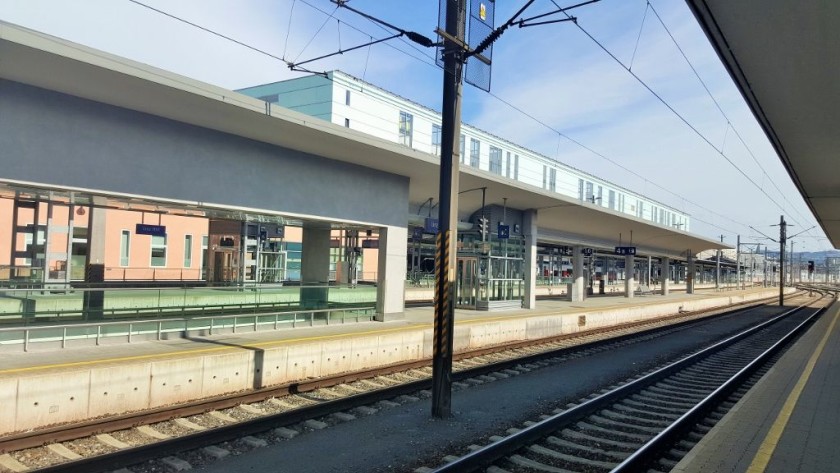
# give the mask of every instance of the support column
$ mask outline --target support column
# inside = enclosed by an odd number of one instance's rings
[[[625,298],[631,298],[634,296],[635,284],[634,275],[635,271],[634,262],[634,255],[625,255]]]
[[[108,211],[104,208],[91,206],[88,222],[88,248],[85,272],[85,282],[94,287],[104,283],[106,240],[106,216]],[[103,318],[104,294],[101,290],[87,290],[84,294],[84,309],[87,320],[98,320]]]
[[[524,296],[522,306],[525,309],[536,309],[535,297],[536,293],[537,239],[538,235],[537,218],[537,211],[533,209],[529,209],[524,212],[523,219],[523,234],[525,247],[524,252]],[[550,266],[553,270],[553,263],[550,258]],[[553,271],[551,277],[553,278]]]
[[[374,318],[378,321],[385,321],[403,319],[405,303],[405,279],[407,267],[407,251],[408,231],[407,227],[388,226],[379,228],[379,239],[377,283],[376,314]]]
[[[583,301],[585,297],[584,265],[583,248],[582,246],[574,246],[572,260],[573,282],[570,295],[573,302],[579,301]]]
[[[652,283],[652,258],[649,254],[649,256],[647,256],[647,274],[646,283],[648,287],[650,287]]]
[[[331,231],[329,227],[314,227],[305,225],[302,234],[301,277],[300,302],[301,307],[307,309],[318,309],[325,308],[328,302],[329,286],[330,242]]]
[[[693,253],[689,250],[688,257],[687,265],[686,286],[686,294],[693,294],[695,291],[695,282],[696,270],[695,259]]]
[[[670,258],[664,257],[660,259],[661,263],[660,274],[661,294],[665,296],[669,295],[670,267]]]

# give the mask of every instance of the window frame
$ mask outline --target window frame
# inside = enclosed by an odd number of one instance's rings
[[[471,167],[480,168],[480,141],[476,138],[471,138],[470,145],[470,160],[469,164]]]
[[[489,152],[489,172],[494,173],[492,174],[502,175],[502,171],[503,149],[490,145]]]
[[[432,124],[432,133],[431,137],[433,154],[434,154],[440,157],[441,153],[442,126],[436,124]]]
[[[121,229],[120,237],[120,267],[129,267],[131,259],[131,231],[128,229]],[[125,240],[125,248],[123,245],[123,237],[127,237]]]
[[[151,235],[150,244],[150,262],[149,266],[152,268],[163,268],[167,267],[168,259],[168,235],[158,236],[160,235]],[[155,249],[160,249],[162,246],[163,252],[163,265],[155,264]],[[155,245],[155,238],[163,238],[163,245]]]
[[[193,240],[193,234],[184,234],[184,243],[183,266],[185,268],[192,268]]]
[[[399,113],[399,142],[411,148],[413,144],[413,116],[411,113],[401,110]]]

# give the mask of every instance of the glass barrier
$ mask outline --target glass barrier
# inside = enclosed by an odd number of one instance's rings
[[[34,289],[0,288],[0,324],[7,325],[101,321],[151,317],[181,317],[226,314],[252,314],[296,310],[301,308],[321,309],[376,305],[377,289],[376,284],[338,285],[315,285],[295,286],[275,284],[271,285],[262,285],[207,287],[79,288],[60,286]]]

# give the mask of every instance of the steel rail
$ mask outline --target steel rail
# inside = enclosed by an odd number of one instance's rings
[[[202,414],[212,410],[228,408],[244,403],[263,401],[267,398],[307,392],[317,389],[430,366],[431,357],[418,360],[310,380],[302,381],[237,393],[207,398],[184,404],[151,409],[132,413],[95,419],[89,421],[13,434],[0,439],[0,453],[35,447],[50,443],[72,440],[90,435],[111,432],[129,428],[139,425],[165,421],[179,417]],[[656,322],[665,322],[710,312],[715,316],[722,316],[762,305],[763,300],[744,303],[739,307],[715,314],[720,308],[686,314],[678,314],[653,320],[639,321],[578,333],[567,334],[476,349],[454,354],[456,361],[512,350],[527,348],[590,335],[594,335],[636,328]],[[667,325],[587,343],[523,356],[475,367],[453,373],[453,380],[460,380],[510,368],[515,365],[532,363],[579,350],[630,340],[641,335],[676,329],[708,319],[707,318],[692,318]]]
[[[534,443],[547,436],[602,409],[606,406],[644,387],[654,383],[686,367],[763,329],[804,308],[805,304],[781,313],[782,314],[712,345],[696,353],[692,354],[629,383],[621,386],[570,409],[536,423],[498,441],[476,450],[454,461],[435,469],[433,473],[457,473],[472,472],[488,466],[494,462],[512,454],[524,446]]]
[[[801,323],[746,366],[740,370],[727,381],[657,435],[612,470],[613,473],[619,473],[641,471],[642,467],[656,460],[660,452],[682,434],[691,429],[700,418],[724,400],[771,358],[813,322],[815,318],[827,310],[827,306],[817,310]]]
[[[294,410],[266,416],[192,434],[46,468],[42,471],[90,472],[111,469],[176,452],[224,441],[348,409],[431,388],[431,378],[332,400]],[[429,366],[430,358],[314,380],[261,389],[245,393],[210,398],[183,406],[172,406],[109,418],[98,419],[80,424],[24,433],[4,439],[0,444],[0,453],[76,439],[90,435],[114,431],[235,406],[244,403],[262,401],[269,397],[307,392],[316,389]],[[453,373],[453,380],[457,381],[551,358],[573,352],[626,341],[640,336],[679,328],[709,319],[705,317],[681,321],[677,323],[579,345],[557,349],[475,367]],[[463,352],[455,356],[459,360],[573,338],[582,335],[575,333]],[[621,330],[649,324],[655,321],[641,321],[587,332],[583,335]],[[722,316],[761,306],[763,301],[743,302],[744,306],[714,315]],[[656,320],[656,322],[685,317],[686,313]]]

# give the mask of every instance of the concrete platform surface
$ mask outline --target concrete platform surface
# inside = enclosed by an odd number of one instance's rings
[[[0,374],[0,435],[85,419],[158,407],[191,400],[431,357],[433,334],[433,307],[406,308],[405,318],[387,322],[368,322],[163,340],[4,354]],[[648,320],[676,313],[681,310],[693,311],[775,296],[776,288],[755,288],[742,291],[706,291],[694,294],[651,295],[631,298],[603,296],[576,302],[561,300],[539,300],[537,309],[490,312],[455,310],[454,348],[457,352],[505,343],[582,332],[625,322]]]
[[[355,334],[386,333],[410,327],[432,327],[434,315],[433,307],[410,307],[405,309],[405,318],[381,322],[366,322],[305,327],[290,329],[153,341],[143,341],[126,344],[41,350],[36,349],[26,353],[9,353],[3,355],[3,362],[0,366],[0,379],[9,374],[35,370],[48,370],[52,367],[63,368],[93,363],[110,363],[145,357],[158,357],[181,356],[189,353],[198,354],[221,349],[245,349],[252,344],[292,343],[315,338],[342,337]],[[747,290],[702,291],[694,294],[672,293],[667,296],[649,295],[626,298],[622,296],[591,296],[580,302],[571,302],[561,298],[539,300],[535,310],[516,309],[489,312],[461,309],[455,309],[456,324],[467,322],[471,323],[546,315],[583,314],[591,310],[609,310],[630,307],[654,306],[682,301],[698,301],[760,293],[777,294],[777,288],[752,288]]]
[[[758,473],[762,472],[783,473],[795,472],[824,473],[840,471],[840,355],[840,304],[835,303],[780,359],[777,363],[736,405],[672,471],[681,473],[740,472]]]

